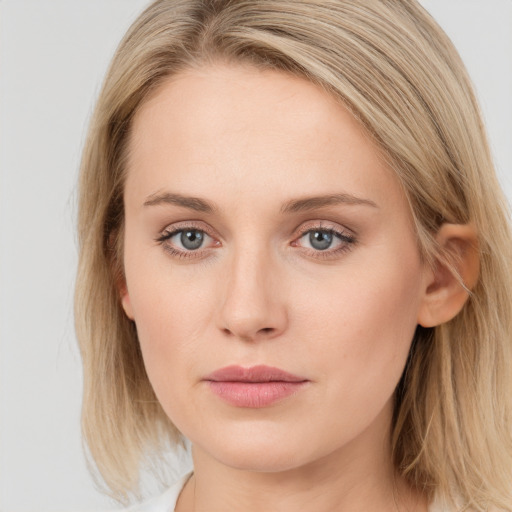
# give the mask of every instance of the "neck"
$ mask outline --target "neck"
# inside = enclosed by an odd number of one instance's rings
[[[221,510],[225,512],[239,511],[250,512],[272,511],[277,512],[299,511],[304,512],[366,512],[373,509],[382,512],[427,512],[426,498],[408,486],[404,479],[397,475],[391,462],[391,453],[388,430],[384,436],[368,435],[311,462],[287,470],[262,472],[234,468],[222,463],[197,446],[193,446],[194,474],[181,494],[176,512],[207,512]],[[369,438],[373,440],[373,445],[368,447]]]

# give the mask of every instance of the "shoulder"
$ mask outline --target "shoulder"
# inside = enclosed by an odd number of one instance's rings
[[[120,512],[174,512],[177,500],[182,490],[192,473],[188,473],[181,478],[161,495],[154,497],[142,503],[134,505],[126,509],[124,509]]]

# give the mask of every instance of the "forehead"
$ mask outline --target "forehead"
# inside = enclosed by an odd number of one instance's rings
[[[146,101],[135,115],[129,148],[127,187],[150,194],[166,186],[185,192],[192,186],[196,195],[207,195],[224,185],[224,192],[235,191],[240,199],[246,193],[253,196],[259,191],[270,202],[272,190],[282,190],[293,196],[328,192],[335,188],[355,194],[378,195],[385,189],[395,195],[400,194],[397,179],[386,165],[379,149],[366,134],[361,126],[339,101],[316,84],[299,77],[273,70],[261,70],[247,66],[218,64],[214,66],[187,70],[167,80]]]

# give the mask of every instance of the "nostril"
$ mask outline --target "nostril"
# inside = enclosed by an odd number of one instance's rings
[[[228,328],[223,328],[222,330],[223,334],[229,337],[235,336],[247,341],[252,341],[261,336],[265,337],[266,335],[270,335],[274,333],[277,329],[270,327],[262,328],[258,330],[251,333],[247,332],[243,333],[236,333],[232,330]]]

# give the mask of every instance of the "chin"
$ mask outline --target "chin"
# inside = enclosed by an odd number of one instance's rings
[[[247,447],[236,452],[231,449],[227,454],[226,452],[218,453],[217,460],[225,465],[235,469],[252,472],[269,473],[274,473],[283,472],[295,469],[302,465],[300,460],[293,454],[287,453],[273,447],[272,451],[268,449],[252,449]]]
[[[303,441],[303,437],[301,442],[288,432],[279,436],[275,431],[271,433],[267,432],[263,429],[250,430],[243,435],[225,430],[219,435],[199,443],[209,455],[221,463],[229,467],[240,470],[267,473],[283,472],[295,469],[308,463],[314,458],[314,454],[309,452],[308,448],[314,448]]]

